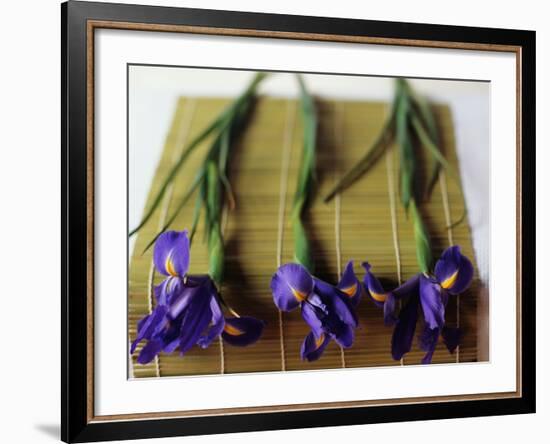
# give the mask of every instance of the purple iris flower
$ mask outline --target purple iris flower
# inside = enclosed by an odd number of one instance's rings
[[[384,308],[384,318],[387,325],[395,324],[392,340],[392,356],[395,360],[399,360],[410,351],[415,332],[418,315],[419,306],[422,310],[425,326],[420,338],[420,348],[427,353],[422,360],[423,365],[431,362],[440,335],[449,352],[453,353],[460,341],[461,333],[459,328],[445,326],[445,309],[450,295],[458,295],[468,288],[473,278],[473,266],[469,259],[460,253],[460,246],[453,246],[446,249],[436,264],[433,276],[421,273],[414,276],[395,290],[386,292],[376,277],[370,272],[371,266],[367,263],[362,264],[366,271],[364,283],[368,293],[376,304]],[[409,298],[396,318],[394,314],[397,300]]]
[[[181,232],[169,231],[162,234],[156,242],[153,257],[155,268],[167,278],[154,289],[156,305],[152,313],[140,320],[137,326],[137,335],[131,346],[131,354],[144,338],[148,342],[142,349],[137,360],[141,365],[151,361],[161,352],[169,353],[178,349],[182,356],[196,344],[202,348],[208,347],[214,339],[220,336],[231,345],[242,346],[250,345],[259,339],[265,323],[252,317],[224,317],[217,288],[209,275],[188,275],[190,256],[190,244],[186,230]]]
[[[346,267],[339,284],[335,287],[315,277],[311,276],[305,268],[298,264],[291,263],[281,266],[273,276],[271,282],[271,287],[276,306],[283,311],[292,311],[300,306],[303,318],[312,330],[304,339],[300,351],[302,359],[312,361],[319,359],[332,338],[342,347],[347,348],[352,345],[354,338],[354,330],[358,324],[354,308],[360,301],[362,290],[362,286],[353,272],[353,265],[351,261]]]

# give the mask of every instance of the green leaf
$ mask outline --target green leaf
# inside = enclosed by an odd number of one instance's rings
[[[394,120],[392,115],[386,122],[382,130],[377,138],[369,148],[367,152],[352,169],[345,173],[341,178],[324,198],[325,203],[329,202],[335,195],[345,190],[366,173],[373,167],[391,143],[393,138]]]
[[[225,189],[226,196],[229,203],[229,208],[232,209],[235,207],[235,200],[231,185],[228,179],[227,174],[227,168],[228,156],[230,144],[230,135],[229,131],[224,131],[220,139],[220,149],[218,165],[220,177],[220,179]]]
[[[146,252],[155,242],[162,233],[167,230],[169,226],[173,223],[175,219],[181,210],[185,205],[194,192],[200,184],[203,179],[204,175],[204,170],[200,170],[197,174],[194,180],[188,190],[184,195],[178,204],[176,208],[172,214],[165,223],[161,229],[147,245],[142,254]]]
[[[440,138],[436,120],[429,104],[422,96],[418,96],[410,87],[409,92],[413,106],[413,113],[417,115],[423,127],[425,127],[430,138],[436,147],[440,147]],[[430,177],[427,183],[425,194],[428,198],[430,196],[434,186],[437,181],[441,167],[439,160],[432,154],[430,155],[431,169]]]
[[[353,184],[357,180],[369,171],[376,163],[380,159],[382,155],[391,144],[394,138],[396,114],[397,105],[399,101],[399,94],[396,94],[392,102],[390,113],[377,137],[368,149],[366,153],[357,163],[354,167],[344,174],[324,198],[325,203],[329,202],[337,194],[343,191]]]
[[[429,135],[434,144],[438,146],[440,142],[439,133],[436,120],[434,115],[429,104],[423,97],[416,95],[414,91],[410,88],[411,101],[415,110],[415,114],[418,114],[420,119],[425,127],[426,127]]]
[[[205,243],[208,238],[212,222],[210,218],[210,213],[208,210],[206,201],[207,199],[207,181],[203,180],[200,187],[199,192],[204,211],[203,237],[203,241]]]
[[[217,165],[212,161],[208,161],[206,167],[207,194],[206,199],[206,206],[212,220],[218,220],[221,215],[220,190],[220,178]]]
[[[169,185],[173,180],[191,153],[219,126],[224,124],[223,119],[218,118],[197,136],[188,146],[171,169],[161,186],[160,190],[153,199],[153,203],[146,213],[141,222],[128,234],[131,236],[141,229],[146,224],[160,203]]]
[[[236,116],[243,112],[243,105],[246,107],[250,106],[250,100],[254,95],[259,84],[267,75],[267,73],[259,72],[254,77],[252,81],[247,88],[238,98],[222,111],[214,121],[198,135],[191,142],[183,152],[169,172],[158,192],[153,199],[152,203],[140,223],[128,234],[131,236],[141,229],[149,220],[161,202],[164,195],[169,185],[174,179],[181,168],[185,163],[191,153],[216,130],[220,133],[233,123]]]
[[[291,220],[294,238],[294,250],[295,260],[302,264],[311,272],[313,272],[313,263],[310,244],[305,229],[303,222],[303,215],[312,197],[316,158],[317,116],[317,111],[313,99],[307,90],[302,78],[298,75],[301,97],[301,105],[303,125],[303,137],[302,154],[296,189],[294,195]]]
[[[409,121],[410,105],[403,82],[398,81],[397,86],[396,129],[396,138],[398,145],[400,177],[400,199],[407,212],[411,199],[414,195],[415,159],[414,149],[410,135],[409,126]]]
[[[444,167],[454,181],[460,186],[460,179],[458,173],[453,169],[433,142],[422,125],[419,119],[416,116],[412,118],[412,125],[420,141],[422,146],[426,148],[437,160],[442,167]],[[463,211],[460,217],[457,221],[451,223],[447,228],[451,228],[459,224],[466,219],[467,208],[463,193],[461,193],[462,201]]]
[[[421,122],[417,116],[413,115],[411,118],[411,124],[421,143],[440,164],[447,169],[451,169],[447,161],[438,148],[434,143],[424,128]]]

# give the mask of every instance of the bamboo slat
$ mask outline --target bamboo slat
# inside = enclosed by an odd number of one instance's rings
[[[383,326],[381,311],[366,296],[358,308],[360,324],[353,347],[343,352],[332,342],[319,361],[311,363],[300,361],[299,348],[308,330],[298,311],[283,314],[284,363],[281,357],[279,314],[272,300],[269,283],[279,261],[290,262],[293,256],[292,230],[289,224],[289,214],[299,166],[302,138],[299,104],[289,99],[260,98],[246,129],[234,147],[230,169],[230,177],[237,202],[236,208],[227,214],[225,229],[226,259],[226,279],[222,289],[224,298],[240,313],[257,317],[267,322],[262,339],[250,347],[240,348],[214,343],[207,349],[194,348],[184,356],[161,354],[157,360],[147,365],[138,365],[135,360],[141,345],[133,357],[133,377],[142,377],[217,374],[223,371],[227,373],[268,371],[297,370],[399,365],[390,355],[391,328]],[[399,202],[398,189],[398,160],[393,146],[369,173],[327,205],[322,202],[322,197],[336,180],[361,157],[382,126],[388,110],[385,103],[322,100],[317,102],[319,115],[317,192],[307,218],[307,225],[313,244],[317,276],[336,284],[341,267],[353,258],[357,275],[362,278],[361,262],[368,259],[377,275],[389,289],[417,272],[412,226]],[[437,184],[428,203],[421,207],[432,239],[434,253],[436,258],[453,240],[475,264],[469,228],[465,222],[448,231],[446,219],[446,202],[451,221],[458,220],[463,210],[461,185],[447,176],[444,183]],[[229,102],[225,99],[198,99],[180,98],[146,204],[147,208],[180,149],[196,134]],[[130,341],[135,337],[137,323],[150,309],[148,278],[151,268],[152,251],[141,253],[158,229],[162,211],[157,211],[137,236],[129,268],[128,323]],[[460,297],[458,310],[456,298],[451,297],[447,310],[448,325],[460,324],[464,334],[458,355],[460,362],[478,361],[477,338],[478,323],[477,298],[481,287],[476,266],[475,278],[471,288]],[[166,204],[167,214],[171,214],[192,180],[209,144],[207,140],[192,155],[178,175]],[[458,171],[450,109],[436,105],[435,110],[442,137],[442,146],[449,163]],[[207,251],[200,225],[191,250],[191,273],[207,272]],[[170,228],[180,230],[191,227],[194,202],[191,198]],[[455,362],[458,354],[450,355],[440,343],[432,361],[437,364]],[[403,361],[403,365],[418,364],[423,355],[416,345]],[[162,280],[158,274],[154,278],[156,285]],[[422,324],[420,320],[416,332],[421,332]]]

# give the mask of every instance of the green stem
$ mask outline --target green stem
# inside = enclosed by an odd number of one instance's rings
[[[427,230],[414,198],[410,202],[410,206],[413,224],[417,261],[421,272],[425,273],[429,273],[432,267],[433,259],[429,237]]]
[[[317,125],[318,126],[317,113],[313,99],[309,93],[300,75],[297,75],[301,94],[301,105],[303,125],[303,138],[302,155],[296,190],[293,201],[293,205],[291,213],[291,222],[293,230],[294,244],[294,255],[295,261],[301,264],[313,274],[314,268],[314,263],[312,259],[311,245],[307,235],[303,219],[304,214],[310,202],[315,174]]]

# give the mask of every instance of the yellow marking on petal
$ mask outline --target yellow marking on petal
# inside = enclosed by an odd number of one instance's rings
[[[387,295],[387,293],[381,293],[383,294],[373,292],[369,290],[369,292],[371,296],[375,301],[380,302],[385,302]]]
[[[305,293],[297,290],[292,287],[290,287],[293,294],[296,299],[300,302],[304,301],[307,297],[308,295]]]
[[[341,289],[341,291],[348,295],[349,297],[353,297],[355,294],[357,290],[357,283],[356,283],[351,286],[346,288]]]
[[[230,335],[235,336],[239,336],[244,334],[245,332],[231,325],[226,323],[224,327],[224,331]]]
[[[441,284],[441,287],[445,289],[448,289],[454,285],[457,279],[458,275],[458,270],[457,270],[448,278],[444,280]]]
[[[325,337],[324,333],[320,333],[322,334],[318,337],[320,338],[315,339],[315,349],[317,350],[323,343],[325,339]]]
[[[165,264],[165,268],[169,275],[176,277],[177,275],[174,265],[171,259],[171,253],[167,258]]]

